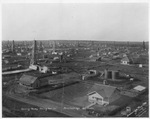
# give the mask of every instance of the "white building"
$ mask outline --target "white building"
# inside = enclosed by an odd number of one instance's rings
[[[89,91],[88,92],[87,97],[88,95],[88,100],[91,104],[89,105],[94,105],[96,104],[101,105],[105,106],[103,105],[107,105],[109,104],[120,97],[120,90],[115,87],[107,85],[97,84],[99,85],[95,85],[91,87],[93,88]],[[87,107],[89,107],[88,105]]]
[[[138,92],[142,92],[146,90],[146,87],[139,85],[133,88],[133,89]]]
[[[127,57],[122,58],[121,60],[121,64],[128,65],[132,63],[134,61],[130,60],[132,59],[130,58],[126,56]]]
[[[29,69],[36,70],[40,71],[42,73],[46,73],[50,71],[48,67],[44,66],[42,67],[38,65],[31,65],[30,64]]]
[[[109,104],[109,103],[108,99],[107,101],[103,99],[105,98],[103,97],[98,93],[95,91],[93,92],[92,92],[86,95],[88,95],[88,101],[92,103],[95,103],[100,105]]]

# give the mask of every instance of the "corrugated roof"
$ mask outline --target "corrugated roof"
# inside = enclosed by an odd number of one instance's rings
[[[134,56],[128,55],[126,57],[122,58],[121,62],[122,61],[126,61],[129,62],[134,63],[135,59],[135,58],[132,57]]]
[[[114,95],[113,94],[119,95],[120,94],[116,87],[114,87],[112,86],[99,84],[86,82],[81,82],[83,83],[80,83],[73,85],[69,87],[66,87],[65,89],[66,91],[70,91],[75,95],[73,96],[77,95],[75,96],[79,95],[83,95],[81,96],[85,95],[90,94],[88,93],[94,92],[94,91],[98,93],[102,96],[104,97],[102,98],[110,98],[110,97],[114,98]]]
[[[130,62],[129,58],[128,57],[124,57],[124,59],[123,57],[121,61],[125,61]]]
[[[116,87],[104,85],[98,84],[94,84],[88,92],[92,92],[95,91],[101,95],[101,96],[106,97],[111,97],[114,92],[115,92],[116,88]]]
[[[61,100],[61,98],[62,92],[65,98],[65,101],[69,101],[74,103],[75,104],[79,104],[81,106],[85,106],[85,103],[88,103],[87,97],[87,93],[88,94],[94,91],[95,91],[100,95],[102,96],[104,100],[109,100],[110,103],[114,101],[119,98],[120,98],[121,94],[120,96],[120,91],[118,91],[116,87],[104,85],[105,86],[96,84],[93,83],[90,83],[85,81],[85,82],[76,83],[76,84],[69,86],[65,86],[67,87],[63,88],[64,92],[63,93],[62,88],[55,90],[51,92],[49,92],[49,95],[52,99],[57,100]],[[104,88],[108,88],[107,87],[111,89],[106,89]]]

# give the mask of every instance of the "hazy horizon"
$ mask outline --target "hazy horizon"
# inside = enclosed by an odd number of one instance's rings
[[[17,40],[27,40],[31,41],[35,39],[38,40],[86,40],[107,41],[122,41],[137,42],[148,41],[148,35],[149,37],[148,30],[148,3],[89,3],[31,3],[16,3],[10,4],[2,4],[2,40],[10,40],[8,41]]]

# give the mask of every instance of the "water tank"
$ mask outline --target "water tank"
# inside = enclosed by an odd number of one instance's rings
[[[112,71],[108,71],[108,74],[107,75],[108,79],[112,79]]]
[[[119,72],[117,71],[112,71],[112,79],[115,80],[113,79],[118,79],[119,77]]]

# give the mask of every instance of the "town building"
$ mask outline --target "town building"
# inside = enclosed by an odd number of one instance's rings
[[[108,99],[107,101],[103,99],[105,98],[103,97],[98,93],[95,91],[93,92],[92,92],[88,94],[87,93],[89,102],[96,104],[102,105],[105,104],[109,104]]]
[[[22,75],[19,81],[20,85],[23,85],[27,87],[34,88],[38,88],[48,85],[53,85],[70,83],[74,82],[79,81],[81,77],[77,73],[61,74],[54,75],[50,73],[46,73],[44,74],[40,73],[37,71],[33,72],[29,73],[31,72]]]
[[[27,74],[26,74],[22,75],[22,76],[19,81],[20,84],[28,87],[37,88],[47,85],[48,85],[48,80],[44,80],[41,78],[40,77]]]

